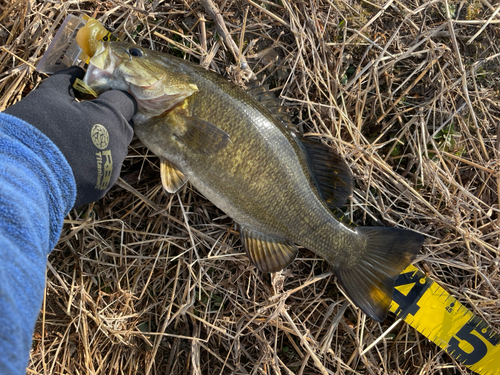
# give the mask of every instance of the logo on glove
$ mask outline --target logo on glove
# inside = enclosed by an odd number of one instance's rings
[[[105,190],[109,185],[113,169],[113,161],[112,159],[111,150],[105,150],[109,144],[109,134],[107,130],[104,126],[99,124],[95,124],[92,128],[91,132],[91,136],[93,144],[101,151],[96,152],[97,172],[97,180],[95,188],[101,190]]]
[[[93,143],[98,149],[103,150],[108,146],[109,142],[109,134],[107,130],[104,126],[99,124],[95,124],[92,128],[91,133],[91,135]]]

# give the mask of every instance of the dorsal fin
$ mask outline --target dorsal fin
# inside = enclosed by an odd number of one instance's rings
[[[352,195],[353,187],[353,177],[346,163],[339,155],[326,145],[318,141],[307,138],[301,137],[298,141],[305,154],[312,178],[318,190],[319,195],[331,210],[335,210],[344,206],[348,198]]]
[[[247,93],[249,94],[273,113],[273,115],[281,121],[285,125],[287,129],[297,132],[296,126],[292,123],[290,115],[286,112],[285,108],[280,104],[280,100],[275,96],[273,92],[269,91],[269,85],[260,85],[257,81],[250,82],[247,87]]]

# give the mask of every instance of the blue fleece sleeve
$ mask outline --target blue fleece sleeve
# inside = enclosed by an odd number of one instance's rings
[[[40,131],[22,120],[4,113],[0,113],[0,375],[16,375],[25,374],[29,356],[33,331],[42,302],[45,283],[45,272],[47,256],[58,240],[65,215],[69,212],[74,203],[76,195],[76,187],[71,168],[58,148]]]

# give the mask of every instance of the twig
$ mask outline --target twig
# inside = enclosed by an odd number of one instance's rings
[[[237,62],[240,69],[247,71],[253,75],[253,73],[249,67],[245,57],[240,54],[240,50],[232,38],[225,24],[223,17],[218,8],[211,0],[200,0],[206,12],[214,21],[217,27],[218,32],[222,36],[225,43],[232,52],[234,57]]]
[[[500,5],[492,14],[490,17],[484,24],[476,34],[467,41],[467,44],[471,44],[485,29],[491,22],[492,19],[497,16],[500,11]]]

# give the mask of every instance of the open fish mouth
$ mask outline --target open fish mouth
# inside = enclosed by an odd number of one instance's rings
[[[84,78],[84,82],[99,94],[110,89],[115,89],[127,91],[129,90],[129,85],[123,78],[116,74],[117,69],[123,62],[123,56],[116,55],[110,47],[108,43],[102,42],[95,54],[90,60],[88,69]]]
[[[85,75],[84,82],[93,89],[99,94],[103,92],[112,88],[111,81],[113,74],[107,70],[101,69],[91,64],[90,64],[87,70],[87,74]]]

